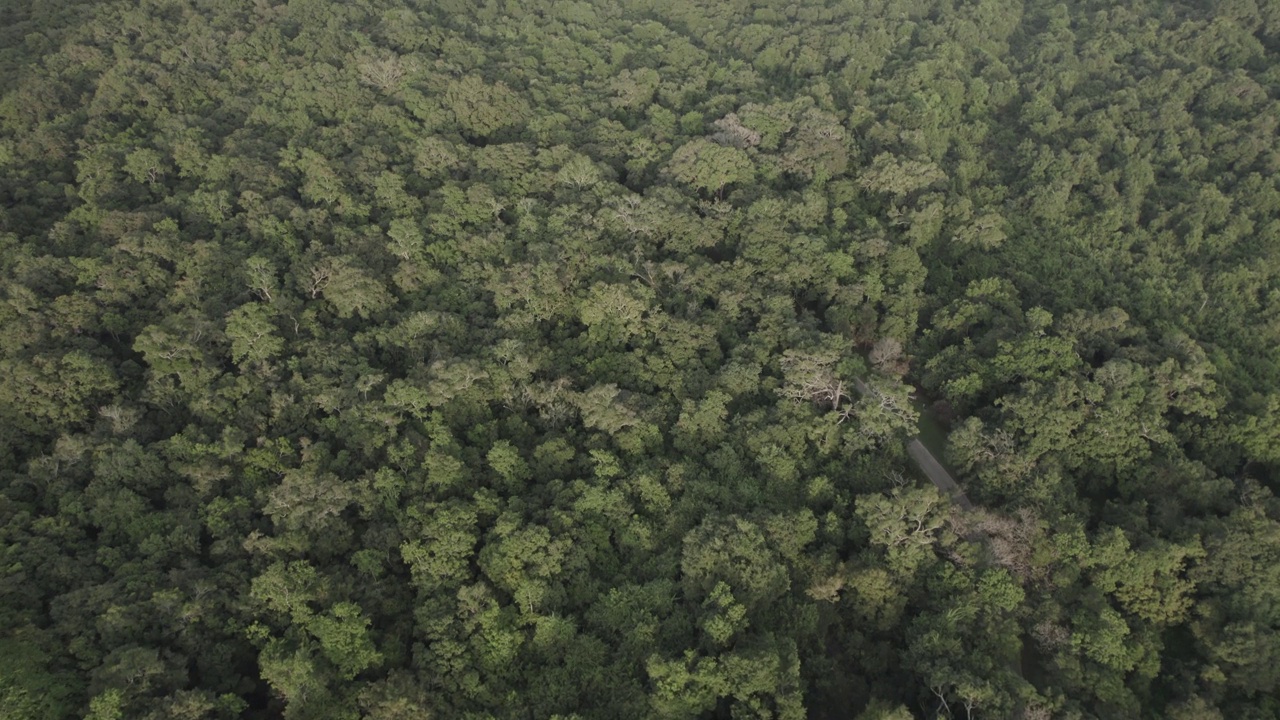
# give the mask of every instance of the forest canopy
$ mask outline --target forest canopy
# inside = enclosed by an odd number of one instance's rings
[[[0,719],[817,718],[1172,718],[1280,718],[1280,89],[1280,4],[1275,0],[1071,0],[348,0],[47,0],[0,7]],[[932,485],[907,448],[916,435],[956,473],[965,502]]]

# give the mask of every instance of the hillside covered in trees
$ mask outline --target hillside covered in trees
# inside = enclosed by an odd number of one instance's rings
[[[342,0],[49,0],[0,6],[0,719],[385,720],[455,718],[1280,719],[1280,4],[1275,0]],[[920,475],[904,450],[923,409],[947,433],[944,456],[977,508],[962,513]]]

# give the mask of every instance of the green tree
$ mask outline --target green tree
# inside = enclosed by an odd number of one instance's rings
[[[754,167],[750,157],[742,150],[735,147],[718,145],[705,139],[695,139],[681,146],[673,155],[667,166],[668,170],[675,179],[697,190],[720,196],[727,185],[749,181],[754,176]]]
[[[529,113],[527,103],[502,82],[491,84],[474,75],[467,75],[456,81],[451,81],[445,90],[444,103],[452,112],[455,122],[464,133],[479,138],[486,138],[505,128],[518,127]]]
[[[264,363],[279,355],[284,350],[284,341],[276,332],[275,325],[271,323],[269,311],[263,306],[258,304],[243,305],[228,314],[225,334],[231,345],[232,359],[239,364],[256,363]]]

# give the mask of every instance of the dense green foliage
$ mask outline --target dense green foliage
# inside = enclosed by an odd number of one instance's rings
[[[0,32],[0,718],[622,718],[647,717],[1278,718],[1280,714],[1280,248],[1280,4],[1273,0],[1055,3],[1049,0],[525,0],[53,1],[5,4]],[[913,383],[951,429],[946,454],[979,510],[960,513],[913,472],[902,442],[916,433]]]

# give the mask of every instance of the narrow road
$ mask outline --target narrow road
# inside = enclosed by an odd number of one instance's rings
[[[949,473],[917,437],[910,440],[907,445],[907,452],[920,468],[940,491],[951,498],[952,502],[965,511],[973,511],[974,505]]]
[[[974,506],[952,476],[917,436],[908,442],[907,449],[909,455],[935,486],[955,504],[965,511],[972,511]],[[861,378],[855,378],[854,383],[859,393],[865,395],[869,392],[869,388]]]
[[[909,440],[906,447],[910,457],[941,493],[949,497],[954,505],[958,506],[962,512],[968,513],[974,510],[974,505],[951,475],[917,436]],[[1009,662],[1009,667],[1019,678],[1026,679],[1022,664],[1024,642],[1020,642],[1018,653]],[[990,537],[980,530],[971,529],[965,539],[975,543],[990,542]],[[861,378],[855,378],[854,383],[860,394],[867,395],[870,389]]]

